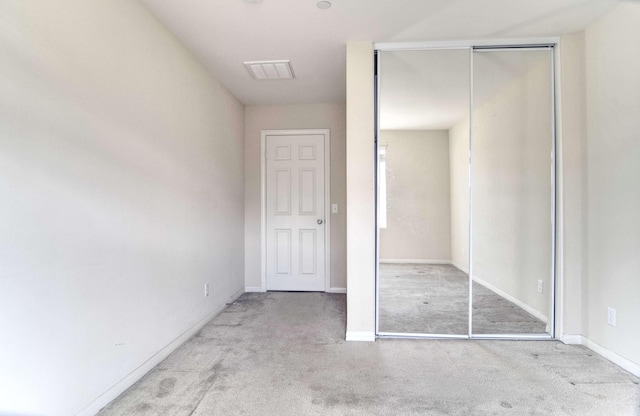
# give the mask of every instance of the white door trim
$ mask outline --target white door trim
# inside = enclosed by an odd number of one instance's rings
[[[260,155],[261,183],[261,288],[262,293],[266,291],[267,284],[266,279],[266,156],[266,137],[270,135],[274,136],[301,135],[324,135],[324,140],[325,157],[324,160],[324,172],[325,212],[324,221],[325,225],[324,229],[325,235],[325,292],[329,292],[331,287],[330,250],[331,199],[330,194],[330,129],[299,129],[295,130],[261,130],[261,151]]]

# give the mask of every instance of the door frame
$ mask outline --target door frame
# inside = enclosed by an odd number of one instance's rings
[[[266,143],[267,136],[288,136],[311,135],[322,135],[324,143],[324,220],[325,276],[324,291],[329,292],[331,287],[330,248],[331,201],[330,196],[330,129],[288,129],[286,130],[261,130],[261,145],[260,156],[261,182],[261,201],[260,205],[261,215],[261,291],[266,292],[267,285],[266,254],[267,241],[266,232]]]

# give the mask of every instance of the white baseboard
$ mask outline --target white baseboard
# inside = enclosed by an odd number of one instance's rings
[[[367,342],[371,342],[375,341],[375,333],[373,332],[359,331],[347,331],[346,334],[346,341]]]
[[[571,345],[582,345],[583,341],[582,340],[583,337],[581,335],[563,334],[560,339],[564,344]]]
[[[212,312],[198,322],[156,353],[145,362],[122,379],[94,400],[88,405],[77,413],[76,416],[94,416],[103,408],[125,391],[145,375],[180,346],[205,326],[208,322],[225,309],[227,303],[232,303],[244,293],[244,289],[240,289],[219,306]]]
[[[635,363],[586,337],[579,335],[563,335],[560,340],[566,344],[573,344],[582,345],[588,348],[637,377],[640,377],[640,364]]]
[[[243,290],[247,293],[255,293],[266,292],[265,288],[259,287],[250,287],[248,286]],[[337,287],[335,288],[333,287],[326,291],[326,293],[335,293],[346,294],[346,288]]]
[[[473,281],[483,286],[511,302],[543,322],[548,324],[548,317],[541,312],[520,300],[496,287],[487,282],[482,279],[478,278],[477,276],[473,276]]]
[[[431,260],[427,259],[380,259],[379,261],[380,263],[395,264],[452,264],[452,260],[447,260],[435,259]]]

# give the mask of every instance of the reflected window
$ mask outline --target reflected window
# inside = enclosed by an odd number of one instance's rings
[[[386,146],[380,146],[378,152],[378,166],[379,170],[378,181],[379,186],[378,193],[379,197],[378,210],[378,224],[379,228],[387,228],[387,182],[386,175],[387,177],[386,162]]]

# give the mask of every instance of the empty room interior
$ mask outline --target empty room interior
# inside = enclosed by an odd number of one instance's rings
[[[453,1],[281,0],[55,0],[5,0],[0,7],[0,416],[303,414],[359,415],[428,414],[640,415],[640,54],[640,3],[636,0]]]

